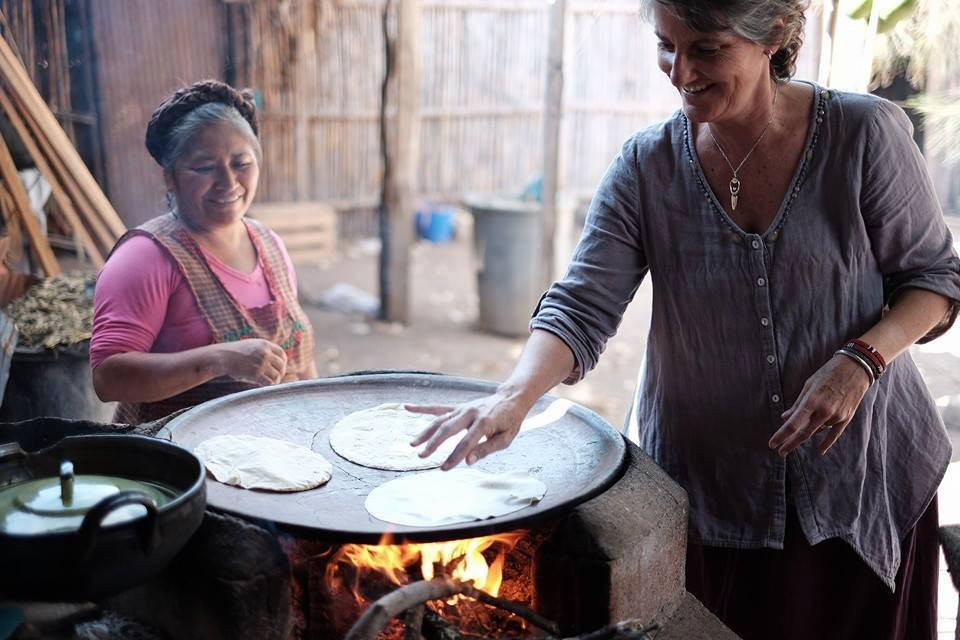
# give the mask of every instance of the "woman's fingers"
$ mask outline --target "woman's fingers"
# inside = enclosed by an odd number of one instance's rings
[[[462,461],[467,460],[468,464],[472,464],[478,459],[474,450],[478,445],[483,437],[487,435],[487,431],[491,424],[488,418],[480,418],[471,424],[466,433],[461,439],[455,448],[441,466],[441,470],[448,470],[456,466]]]
[[[808,440],[815,434],[822,430],[825,425],[832,425],[835,417],[832,412],[823,411],[805,406],[799,406],[792,413],[790,417],[773,436],[768,443],[769,448],[778,450],[779,455],[785,456]]]
[[[829,450],[840,438],[849,422],[849,421],[840,422],[829,427],[829,432],[825,438],[823,439],[818,447],[818,451],[821,456],[824,456]]]
[[[436,419],[428,428],[424,433],[430,432],[429,438],[419,454],[422,459],[434,453],[439,446],[449,438],[460,431],[469,429],[474,417],[474,413],[462,412],[456,412],[449,416],[442,416]],[[420,440],[425,434],[421,434],[416,440]]]
[[[441,415],[449,413],[453,410],[453,406],[441,405],[431,405],[409,404],[403,404],[404,409],[410,412],[437,415]]]
[[[427,405],[403,404],[404,409],[410,412],[440,416],[444,416],[452,411],[453,407],[441,405]],[[425,442],[432,437],[444,422],[442,419],[436,419],[430,423],[430,425],[414,438],[410,443],[413,448]]]
[[[515,434],[507,431],[500,431],[477,445],[472,454],[467,455],[467,463],[471,465],[480,460],[495,452],[506,448],[512,441]]]

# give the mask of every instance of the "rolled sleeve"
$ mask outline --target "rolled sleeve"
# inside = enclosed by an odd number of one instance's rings
[[[918,342],[927,342],[943,334],[952,326],[960,309],[960,264],[922,156],[912,137],[912,126],[904,111],[888,101],[878,101],[867,140],[861,207],[875,257],[884,276],[884,291],[887,304],[892,304],[903,291],[909,288],[925,289],[942,295],[951,300],[950,311],[941,322]]]
[[[530,330],[541,329],[554,334],[570,348],[577,363],[564,383],[573,384],[595,367],[608,339],[615,334],[624,312],[648,270],[648,265],[642,243],[638,191],[638,174],[634,141],[629,141],[614,160],[602,180],[589,209],[583,233],[564,277],[552,285],[540,300],[530,324]]]

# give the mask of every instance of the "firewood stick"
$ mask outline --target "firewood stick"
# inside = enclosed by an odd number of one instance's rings
[[[462,592],[460,582],[447,578],[436,578],[429,581],[418,581],[395,590],[373,603],[356,622],[345,637],[345,640],[375,640],[379,632],[388,624],[389,620],[410,608],[432,600],[447,598]]]
[[[103,255],[82,223],[77,213],[54,172],[27,129],[25,124],[10,101],[5,92],[0,91],[0,108],[6,113],[8,118],[37,167],[50,185],[54,199],[60,208],[76,236],[89,254],[96,267],[101,267],[104,262]]]
[[[56,151],[91,203],[93,211],[118,239],[126,230],[125,226],[84,163],[70,140],[46,103],[41,96],[21,63],[15,56],[4,38],[0,38],[0,71],[14,97],[14,102],[20,105],[35,118],[44,135],[48,137],[50,144]]]
[[[424,640],[500,640],[484,636],[479,636],[462,632],[449,622],[441,615],[432,610],[428,609],[425,613],[422,629]],[[552,638],[542,638],[538,640],[557,640]]]
[[[33,213],[26,190],[20,179],[12,156],[5,142],[0,137],[0,175],[14,201],[14,209],[35,253],[46,276],[51,277],[60,275],[60,267],[49,243]]]
[[[475,588],[471,584],[446,577],[423,581],[418,581],[402,587],[381,598],[370,606],[352,627],[344,640],[374,640],[379,632],[388,624],[389,620],[410,608],[432,600],[444,599],[461,594],[515,614],[527,620],[536,626],[554,635],[559,635],[559,626],[522,605],[493,597]]]
[[[423,637],[421,633],[425,610],[425,604],[421,604],[407,610],[404,622],[405,626],[404,635],[404,640],[422,640]]]
[[[558,625],[525,606],[515,602],[494,597],[474,587],[468,583],[461,583],[463,587],[462,594],[484,603],[507,611],[523,618],[537,627],[553,635],[559,635],[560,631]]]

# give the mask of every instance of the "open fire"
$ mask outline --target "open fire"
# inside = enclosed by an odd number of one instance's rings
[[[342,598],[351,600],[351,608],[359,614],[374,601],[393,590],[416,581],[443,576],[470,583],[477,589],[491,596],[500,596],[530,603],[533,598],[532,580],[529,575],[530,564],[526,552],[513,553],[518,544],[522,547],[526,532],[509,532],[483,537],[445,542],[395,544],[388,533],[377,545],[345,544],[335,550],[326,562],[324,581],[329,594],[344,604]],[[496,633],[515,637],[524,635],[527,625],[521,618],[456,594],[446,600],[430,603],[428,607],[451,624],[479,632]],[[382,634],[381,638],[401,637],[396,626],[390,633]],[[509,559],[519,555],[520,559]]]
[[[359,588],[359,583],[366,571],[377,571],[398,587],[411,581],[410,570],[418,566],[422,579],[429,580],[439,573],[464,581],[472,581],[475,587],[493,596],[498,595],[502,581],[503,567],[507,551],[513,548],[524,533],[514,532],[484,537],[437,543],[427,543],[393,544],[389,533],[376,545],[363,545],[351,544],[343,545],[334,555],[327,566],[327,581],[337,581],[341,566],[345,564],[354,568],[351,592],[359,603],[365,599]],[[492,562],[488,562],[483,553],[496,547],[496,555]]]

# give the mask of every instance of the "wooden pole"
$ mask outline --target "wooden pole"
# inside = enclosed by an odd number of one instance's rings
[[[46,136],[52,147],[59,155],[67,170],[82,190],[92,206],[92,210],[108,228],[116,239],[126,233],[126,227],[119,217],[80,157],[73,145],[46,103],[40,95],[29,76],[4,39],[0,37],[0,73],[12,95],[13,101],[33,118],[36,125],[42,132],[37,137]]]
[[[0,175],[14,201],[14,210],[20,218],[20,222],[27,235],[34,253],[37,258],[44,273],[49,278],[60,274],[59,264],[45,235],[33,212],[26,189],[21,182],[12,156],[5,142],[0,137]]]
[[[553,281],[557,207],[557,194],[559,186],[560,131],[562,118],[564,46],[564,26],[566,10],[566,0],[554,0],[549,11],[548,47],[543,136],[542,220],[542,237],[541,252],[542,276],[545,288]]]
[[[103,255],[83,224],[69,197],[60,183],[59,178],[48,163],[46,157],[41,151],[5,93],[0,90],[0,110],[6,113],[8,118],[37,167],[50,185],[53,197],[83,248],[89,253],[95,267],[102,267],[104,263]]]
[[[416,202],[419,150],[421,63],[421,0],[398,0],[397,35],[395,43],[388,49],[387,78],[394,73],[397,101],[396,114],[392,130],[385,136],[383,205],[381,215],[380,297],[381,301],[381,317],[388,321],[405,323],[409,321],[409,296],[410,248],[413,238],[413,214]],[[384,11],[389,11],[392,3],[388,2]],[[386,118],[385,104],[382,117]]]

